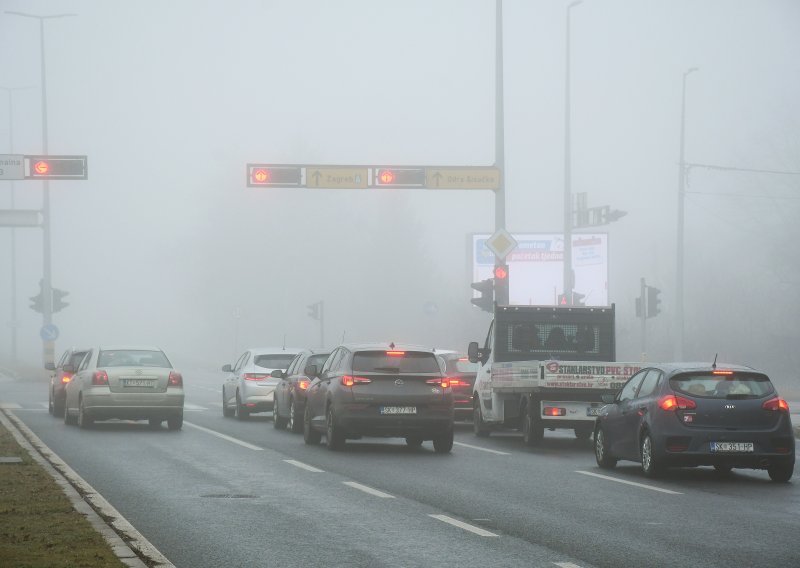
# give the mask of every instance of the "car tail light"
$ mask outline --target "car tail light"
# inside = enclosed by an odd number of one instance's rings
[[[442,378],[430,379],[425,382],[428,384],[435,384],[441,386],[441,388],[445,389],[458,384],[458,380],[447,377]]]
[[[93,373],[92,379],[92,385],[99,386],[108,385],[108,376],[106,370],[98,370]]]
[[[357,384],[361,384],[372,383],[371,379],[364,377],[344,375],[341,380],[341,382],[344,386],[351,387]]]
[[[711,372],[714,375],[733,375],[733,371],[729,370],[715,370]]]
[[[789,412],[789,407],[787,402],[783,399],[778,397],[773,398],[768,400],[763,403],[762,408],[766,410],[774,411],[778,411]]]
[[[462,386],[468,386],[469,382],[465,381],[455,378],[451,378],[450,381],[450,385],[451,387]]]
[[[566,408],[554,407],[544,407],[543,411],[543,415],[548,416],[566,416]]]
[[[309,380],[299,380],[297,384],[298,384],[298,386],[301,390],[305,390],[309,388],[310,382]]]
[[[242,377],[246,380],[252,381],[256,381],[264,379],[264,378],[269,376],[270,375],[259,373],[245,373]]]
[[[73,375],[73,373],[64,372],[61,378],[61,382],[65,384],[69,382],[70,382],[71,379]]]
[[[673,395],[668,395],[661,398],[658,403],[660,408],[666,411],[670,411],[678,409],[682,410],[691,409],[696,409],[696,403],[690,399]]]
[[[168,386],[179,387],[183,386],[183,382],[181,374],[175,371],[170,371],[168,382]]]

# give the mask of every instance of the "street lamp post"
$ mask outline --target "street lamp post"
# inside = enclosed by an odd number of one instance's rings
[[[51,265],[51,243],[50,200],[49,181],[45,179],[43,185],[42,221],[43,235],[43,263],[42,296],[43,327],[52,324],[52,288]],[[76,14],[66,13],[42,16],[13,11],[6,11],[7,14],[39,20],[40,36],[42,127],[42,155],[48,155],[48,148],[46,72],[44,20],[76,16]],[[54,341],[43,340],[43,364],[54,363]]]
[[[565,80],[565,153],[564,168],[564,245],[563,268],[563,291],[566,302],[571,306],[574,286],[574,276],[572,268],[572,237],[573,211],[571,185],[571,148],[570,125],[571,89],[571,57],[570,53],[571,35],[571,9],[581,4],[583,0],[575,0],[567,6],[566,15],[566,57]]]
[[[688,75],[699,69],[695,67],[687,69],[683,74],[682,83],[681,120],[680,137],[678,203],[677,238],[676,293],[676,323],[677,335],[675,343],[675,359],[679,361],[683,359],[685,346],[684,337],[684,236],[685,194],[686,172],[687,166],[685,160],[685,118],[686,96],[686,80]]]

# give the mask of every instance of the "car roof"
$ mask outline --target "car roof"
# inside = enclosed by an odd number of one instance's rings
[[[667,363],[653,364],[649,366],[658,368],[670,375],[687,372],[711,372],[715,370],[721,371],[726,370],[755,372],[766,374],[751,367],[743,365],[724,363],[717,363],[714,365],[707,362],[671,362]]]
[[[297,354],[304,350],[302,348],[282,347],[261,347],[259,348],[251,348],[247,350],[255,355],[272,354]]]
[[[124,344],[122,345],[102,345],[97,348],[101,351],[123,350],[140,351],[163,351],[159,346],[148,345]]]
[[[418,351],[427,352],[435,354],[436,352],[434,348],[420,345],[400,343],[397,344],[388,342],[386,343],[350,343],[339,345],[351,351],[388,350]]]

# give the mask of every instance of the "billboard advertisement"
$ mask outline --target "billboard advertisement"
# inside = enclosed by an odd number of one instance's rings
[[[509,269],[509,299],[511,305],[557,305],[558,295],[563,292],[563,272],[564,238],[562,233],[512,233],[518,244],[506,258]],[[588,306],[605,306],[609,305],[608,284],[608,235],[604,233],[572,234],[572,261],[575,278],[574,292],[584,295],[584,303]],[[491,234],[472,234],[471,249],[473,282],[478,282],[492,277],[495,258],[485,243]]]

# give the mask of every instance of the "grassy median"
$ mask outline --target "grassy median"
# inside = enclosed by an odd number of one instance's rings
[[[23,463],[0,463],[0,566],[18,568],[83,567],[87,568],[126,567],[112,551],[109,545],[81,514],[74,510],[71,503],[55,480],[17,442],[4,425],[0,423],[0,457],[20,457]]]

